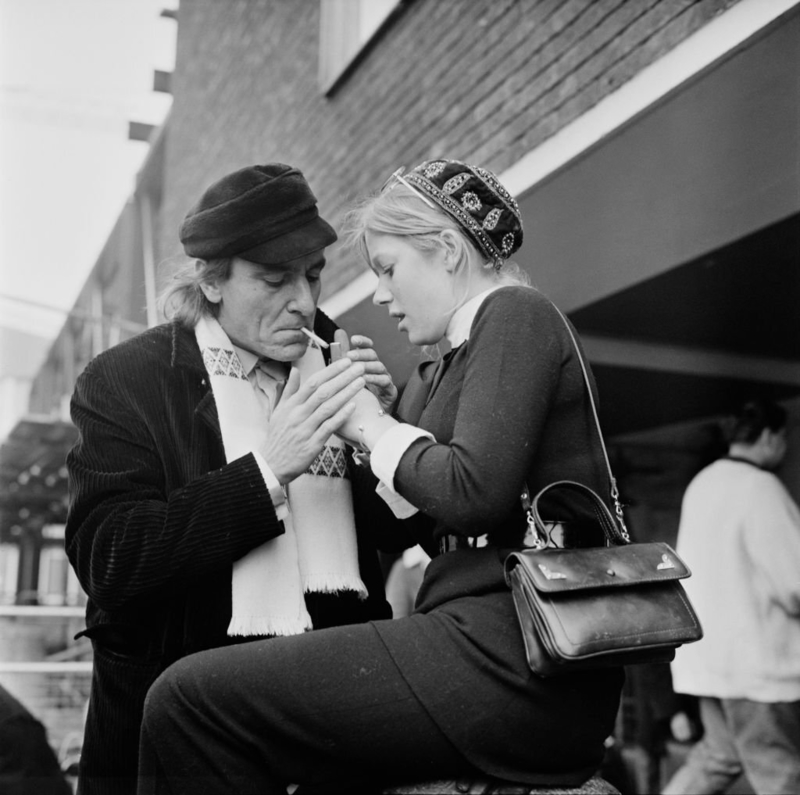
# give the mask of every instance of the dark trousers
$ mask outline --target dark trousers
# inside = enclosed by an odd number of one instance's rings
[[[301,784],[301,792],[318,787],[320,792],[349,791],[376,782],[386,783],[475,775],[475,769],[455,750],[411,692],[372,625],[362,624],[205,652],[185,658],[166,671],[150,690],[146,704],[140,751],[140,795],[233,793],[284,794],[288,783]]]

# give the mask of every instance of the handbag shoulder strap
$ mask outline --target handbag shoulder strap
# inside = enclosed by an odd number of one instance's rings
[[[588,396],[609,478],[610,494],[614,502],[616,517],[620,527],[622,535],[626,542],[631,541],[625,523],[622,508],[619,499],[619,492],[616,480],[611,469],[610,461],[600,425],[599,418],[586,366],[578,344],[570,324],[564,314],[552,301],[551,304],[563,321],[569,335],[581,369]],[[524,509],[529,512],[531,504],[529,490],[526,484],[523,492],[522,499]]]

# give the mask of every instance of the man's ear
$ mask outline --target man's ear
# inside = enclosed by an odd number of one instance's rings
[[[209,282],[205,281],[200,283],[200,288],[208,301],[212,303],[220,303],[222,299],[222,295],[218,285],[217,281]]]
[[[771,445],[772,441],[773,433],[768,427],[764,427],[754,443],[756,445],[763,449],[767,448]]]
[[[773,430],[765,427],[766,442],[773,448],[779,447],[786,442],[786,436],[785,429]]]

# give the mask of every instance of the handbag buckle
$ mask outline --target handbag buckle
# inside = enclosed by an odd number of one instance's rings
[[[546,548],[548,544],[546,539],[542,537],[536,524],[532,510],[529,509],[526,513],[527,527],[523,543],[526,548],[533,548],[537,550],[541,550]]]
[[[533,508],[527,484],[524,484],[521,494],[521,503],[526,516],[527,527],[523,541],[523,546],[527,548],[533,548],[539,550],[546,548],[547,544],[547,540],[542,538],[536,525],[533,513]]]

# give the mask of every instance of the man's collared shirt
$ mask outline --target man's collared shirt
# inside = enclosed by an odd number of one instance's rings
[[[270,417],[280,398],[288,373],[288,365],[261,359],[250,351],[234,346],[243,368],[266,417]],[[254,449],[253,453],[270,494],[277,518],[282,521],[288,514],[289,508],[284,489],[260,452]]]

